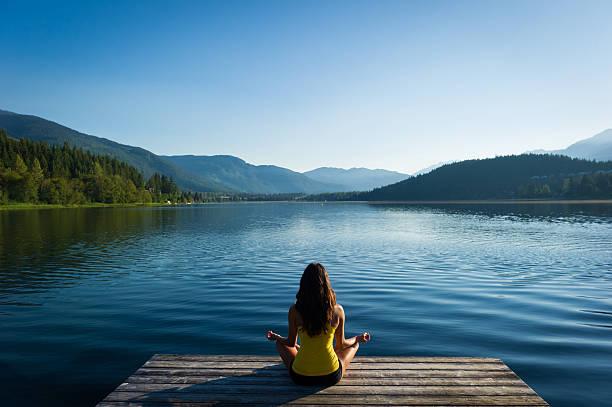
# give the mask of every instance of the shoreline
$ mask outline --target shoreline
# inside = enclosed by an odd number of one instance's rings
[[[0,211],[23,210],[48,209],[69,209],[92,208],[102,208],[141,207],[172,206],[164,203],[127,203],[117,204],[99,203],[77,204],[70,204],[66,205],[62,204],[41,204],[19,203],[0,204]]]
[[[547,204],[560,205],[612,205],[612,199],[541,200],[536,199],[532,200],[524,199],[517,200],[507,199],[501,199],[497,200],[416,200],[412,201],[408,200],[394,201],[344,201],[340,200],[336,201],[327,201],[325,200],[317,201],[284,200],[274,201],[269,200],[247,201],[206,202],[191,204],[144,203],[107,204],[105,203],[97,203],[66,205],[60,204],[37,204],[13,203],[0,205],[0,211],[47,209],[69,209],[92,208],[123,208],[146,207],[178,207],[212,205],[235,204],[289,203],[306,204],[357,204],[380,205],[543,205]]]

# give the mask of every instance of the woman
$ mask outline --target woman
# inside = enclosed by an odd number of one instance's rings
[[[335,294],[332,288],[328,274],[323,265],[316,263],[310,263],[306,268],[300,280],[300,287],[296,297],[296,303],[290,307],[288,317],[288,337],[284,338],[272,331],[268,331],[267,338],[276,342],[276,347],[292,378],[296,384],[309,385],[334,385],[340,381],[354,357],[359,347],[359,343],[369,342],[370,336],[367,332],[347,340],[344,336],[345,314],[341,305],[337,304]],[[296,343],[299,335],[301,346]],[[335,338],[335,347],[332,345]]]

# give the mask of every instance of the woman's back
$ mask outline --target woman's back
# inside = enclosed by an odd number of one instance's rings
[[[298,327],[298,334],[301,346],[298,351],[292,366],[293,371],[304,376],[313,376],[326,375],[335,372],[340,366],[338,358],[333,345],[334,336],[336,328],[328,324],[326,328],[326,331],[314,336],[310,336],[302,326]]]

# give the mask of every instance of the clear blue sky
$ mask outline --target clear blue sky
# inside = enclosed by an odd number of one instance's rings
[[[322,166],[385,168],[410,172],[440,161],[514,153],[540,148],[560,148],[612,126],[612,1],[496,1],[474,2],[448,1],[243,1],[60,1],[38,2],[2,0],[0,10],[0,109],[39,115],[84,132],[143,147],[161,154],[234,154],[256,164],[272,163],[300,171]]]

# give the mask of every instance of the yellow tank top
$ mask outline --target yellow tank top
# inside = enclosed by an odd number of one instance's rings
[[[309,336],[307,332],[302,327],[298,327],[298,334],[300,341],[300,347],[292,365],[292,368],[295,373],[306,376],[317,376],[326,375],[335,372],[340,366],[338,359],[333,347],[333,342],[335,330],[328,323],[327,328],[327,332],[314,336]]]

